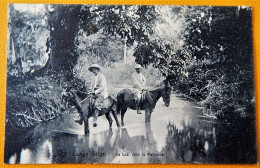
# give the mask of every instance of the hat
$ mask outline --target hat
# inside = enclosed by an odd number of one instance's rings
[[[136,64],[135,67],[135,69],[142,69],[142,66],[140,64]]]
[[[95,68],[97,68],[100,72],[101,69],[98,64],[93,64],[87,69],[92,72],[92,69]]]

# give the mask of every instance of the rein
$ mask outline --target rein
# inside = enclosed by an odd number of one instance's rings
[[[157,88],[153,90],[150,91],[152,92],[156,92],[156,98],[153,97],[155,96],[151,93],[150,93],[152,96],[155,102],[157,100],[157,96],[159,98],[158,96],[162,97],[162,96],[164,92],[158,90],[162,90],[162,88]]]
[[[89,99],[89,109],[91,114],[93,114],[93,110],[94,112],[93,107],[93,99],[94,101],[93,95],[89,94],[91,95],[89,95],[85,98],[79,102],[76,100],[79,99],[77,95],[75,95],[77,94],[72,91],[74,90],[72,90],[68,92],[73,95],[74,98],[77,105],[78,106],[88,99]]]
[[[151,96],[153,99],[153,101],[158,101],[159,98],[165,96],[163,95],[167,94],[167,90],[168,89],[164,88],[158,87],[160,88],[157,88],[153,90],[152,90],[149,92]],[[167,99],[167,100],[171,100],[169,99],[171,98]],[[150,93],[152,92],[155,94]],[[154,97],[155,96],[157,97]]]
[[[87,99],[89,99],[89,109],[91,116],[94,112],[94,108],[93,105],[94,107],[94,103],[93,99],[94,101],[93,95],[89,94],[91,95],[89,95],[84,99],[81,101],[80,100],[80,104]]]
[[[78,103],[80,104],[86,100],[87,99],[92,97],[93,99],[93,95],[90,95],[88,96]]]

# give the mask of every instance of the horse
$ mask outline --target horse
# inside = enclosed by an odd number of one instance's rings
[[[82,101],[72,89],[69,92],[68,97],[67,99],[75,106],[82,118],[84,123],[84,131],[85,135],[89,135],[89,122],[88,120],[91,116],[92,118],[95,111],[96,110],[98,110],[98,112],[99,116],[104,115],[105,115],[109,123],[109,126],[111,129],[113,121],[111,117],[110,116],[111,111],[115,120],[118,127],[120,127],[120,125],[117,116],[117,100],[110,95],[109,94],[108,101],[109,99],[108,108],[104,109],[103,107],[101,110],[96,109],[94,106],[94,96],[91,94],[90,94],[84,99]]]
[[[168,83],[167,81],[164,86],[153,89],[149,91],[144,91],[142,96],[143,98],[140,103],[140,110],[145,110],[145,123],[148,124],[150,123],[151,118],[151,114],[156,105],[157,101],[162,97],[163,100],[166,107],[168,107],[170,103],[170,98],[171,88]],[[130,89],[124,89],[120,91],[117,96],[117,112],[120,113],[121,113],[121,125],[124,126],[124,116],[128,108],[135,110],[136,110],[136,104],[134,100],[134,96]]]

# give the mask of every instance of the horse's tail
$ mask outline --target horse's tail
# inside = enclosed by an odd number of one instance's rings
[[[112,94],[110,94],[109,97],[112,101],[113,103],[112,107],[113,106],[115,105],[116,107],[117,114],[120,113],[120,108],[118,104],[117,98]]]
[[[124,97],[123,90],[121,91],[117,94],[117,104],[116,108],[117,110],[117,114],[121,114],[121,110],[122,102],[124,99]]]

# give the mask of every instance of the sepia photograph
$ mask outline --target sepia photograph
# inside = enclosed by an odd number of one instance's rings
[[[255,93],[253,45],[252,26],[252,8],[248,6],[184,6],[162,5],[108,5],[36,4],[8,4],[7,50],[7,70],[4,164],[94,164],[203,164],[257,164]]]

